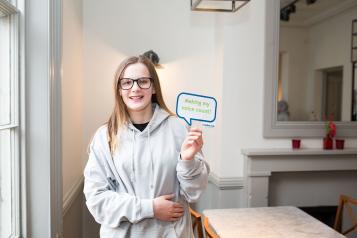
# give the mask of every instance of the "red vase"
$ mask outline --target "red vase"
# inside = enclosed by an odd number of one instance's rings
[[[344,149],[344,139],[336,139],[335,141],[336,145],[336,149]]]
[[[300,149],[300,148],[301,142],[300,144],[301,140],[299,139],[292,139],[292,148],[295,149]]]
[[[329,150],[333,149],[333,140],[332,138],[327,136],[328,137],[323,138],[323,149]]]

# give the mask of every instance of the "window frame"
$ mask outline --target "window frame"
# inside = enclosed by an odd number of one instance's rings
[[[10,65],[9,69],[10,91],[10,123],[0,126],[0,130],[10,130],[10,160],[11,194],[11,232],[10,237],[21,237],[21,231],[25,229],[22,227],[24,204],[25,204],[22,200],[21,194],[25,194],[22,186],[21,179],[24,173],[21,169],[21,165],[23,161],[22,153],[21,132],[20,124],[21,98],[23,98],[23,91],[20,86],[21,82],[20,75],[20,35],[24,31],[20,31],[19,18],[19,11],[16,5],[8,1],[0,0],[1,13],[1,17],[9,17],[9,55]]]
[[[15,171],[13,175],[13,182],[17,187],[16,197],[13,202],[15,211],[11,223],[12,234],[10,238],[42,237],[63,238],[62,184],[61,123],[61,89],[62,35],[62,0],[55,1],[49,0],[35,0],[31,1],[21,0],[0,0],[0,6],[11,3],[18,8],[17,14],[11,17],[16,19],[17,48],[14,52],[17,68],[13,75],[17,75],[18,79],[17,86],[17,104],[18,108],[16,129],[12,129],[16,138],[17,147],[12,148],[17,152],[18,160],[11,166]]]

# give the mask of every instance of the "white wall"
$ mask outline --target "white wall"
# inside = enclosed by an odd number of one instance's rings
[[[205,146],[206,156],[215,172],[220,175],[231,176],[242,176],[242,167],[240,149],[246,147],[260,147],[264,141],[262,137],[262,121],[264,49],[264,1],[251,2],[236,13],[221,13],[191,12],[187,2],[176,0],[168,4],[162,0],[158,0],[147,2],[137,1],[111,1],[104,6],[93,0],[84,1],[84,119],[84,142],[88,143],[95,130],[106,121],[110,114],[113,104],[113,97],[112,86],[114,72],[117,66],[126,56],[139,54],[151,49],[155,50],[159,55],[164,68],[159,70],[164,96],[170,108],[174,111],[176,96],[183,91],[194,92],[216,97],[218,104],[218,112],[216,128],[205,130]],[[285,146],[289,145],[287,140]]]
[[[94,0],[83,1],[83,39],[80,33],[79,3],[66,0],[64,4],[74,9],[67,11],[67,34],[64,40],[64,62],[68,60],[64,66],[64,87],[71,99],[63,99],[65,111],[63,120],[64,124],[64,139],[68,157],[64,157],[64,178],[64,194],[71,186],[82,168],[80,157],[86,162],[87,157],[83,151],[87,146],[95,130],[107,120],[113,107],[113,74],[119,63],[127,56],[140,54],[151,49],[158,53],[164,68],[158,70],[161,81],[164,97],[171,110],[175,110],[176,96],[183,91],[198,93],[215,97],[218,102],[218,108],[216,128],[205,129],[205,141],[204,152],[214,174],[219,178],[232,178],[227,181],[237,181],[243,177],[243,158],[241,148],[288,148],[292,145],[290,139],[266,139],[262,137],[263,125],[263,101],[265,34],[265,1],[251,1],[236,13],[191,12],[187,1],[175,0],[168,2],[163,0],[141,1],[137,0],[125,1],[108,0],[104,3]],[[241,206],[242,186],[225,190],[218,188],[211,182],[203,198],[205,203],[199,208]],[[303,148],[321,147],[321,139],[302,139]],[[347,139],[346,147],[357,146],[357,140]],[[83,63],[78,56],[83,54]],[[78,23],[70,26],[72,20]],[[77,129],[76,133],[72,134],[72,129]],[[78,149],[80,142],[82,150]]]
[[[263,113],[264,52],[265,10],[265,1],[252,1],[235,13],[191,12],[187,2],[179,0],[171,1],[169,5],[163,0],[145,2],[137,0],[129,1],[118,1],[112,0],[103,5],[93,0],[83,2],[84,10],[84,100],[84,144],[88,143],[95,130],[108,119],[113,103],[112,83],[114,70],[124,57],[139,54],[152,48],[160,55],[164,69],[159,70],[165,99],[173,111],[177,93],[184,91],[196,92],[216,97],[218,105],[217,127],[205,131],[205,143],[206,156],[212,166],[213,171],[220,176],[226,177],[243,175],[241,148],[275,147],[282,148],[291,146],[290,139],[264,139],[262,135]],[[302,147],[321,147],[321,141],[316,139],[303,139]],[[346,140],[346,147],[356,144],[354,140]]]
[[[78,196],[78,190],[82,190],[82,177],[85,160],[85,148],[83,145],[83,54],[83,6],[82,0],[62,0],[63,12],[63,32],[62,77],[62,153],[63,197],[64,207],[63,222],[64,236],[67,238],[76,238],[81,237],[82,229],[82,196]]]
[[[191,12],[187,1],[175,0],[168,2],[163,0],[141,1],[137,0],[127,1],[108,0],[104,4],[94,0],[85,0],[83,6],[83,149],[87,146],[95,130],[107,120],[113,107],[113,91],[112,87],[114,71],[120,62],[127,56],[140,54],[151,49],[159,54],[163,68],[158,71],[160,77],[165,100],[173,112],[177,95],[183,91],[198,93],[216,97],[218,104],[218,110],[216,127],[204,131],[205,144],[204,151],[213,173],[219,178],[227,179],[227,183],[242,183],[240,187],[225,189],[211,182],[203,197],[203,203],[198,204],[199,209],[213,207],[233,207],[242,206],[241,199],[244,182],[241,181],[243,176],[243,159],[241,148],[291,148],[291,139],[263,139],[263,102],[265,34],[265,9],[266,1],[251,1],[236,13]],[[321,147],[321,139],[302,139],[303,148]],[[348,139],[345,147],[357,146],[357,140]]]
[[[84,141],[88,143],[95,130],[108,119],[113,105],[113,94],[112,85],[114,72],[119,63],[127,56],[140,54],[151,49],[158,53],[164,68],[158,70],[161,81],[164,97],[171,110],[175,111],[176,96],[183,91],[193,92],[215,97],[219,103],[219,110],[222,110],[221,98],[222,78],[221,68],[223,63],[221,53],[223,49],[220,39],[216,39],[216,14],[192,13],[186,1],[173,1],[168,4],[163,0],[147,1],[119,1],[111,0],[104,5],[98,4],[98,1],[84,1],[84,8],[84,118],[86,118],[84,126]],[[208,141],[220,131],[220,123],[222,116],[218,115],[217,128],[207,131],[211,136],[207,139],[208,148],[214,148],[207,154],[208,160],[213,160],[212,155],[219,157],[220,146]]]
[[[63,42],[62,71],[62,124],[63,172],[63,192],[64,196],[69,192],[71,188],[81,177],[83,170],[83,145],[83,52],[82,21],[82,0],[63,0]]]

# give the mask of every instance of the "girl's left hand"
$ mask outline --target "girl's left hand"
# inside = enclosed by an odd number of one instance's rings
[[[188,133],[181,147],[181,159],[184,160],[192,160],[194,157],[196,153],[200,151],[203,145],[202,130],[198,128],[191,128]]]

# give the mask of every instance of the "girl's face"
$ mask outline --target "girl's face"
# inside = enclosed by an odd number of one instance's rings
[[[128,65],[124,71],[122,78],[119,82],[120,86],[120,94],[124,102],[127,107],[128,112],[145,112],[151,110],[151,100],[152,96],[155,92],[149,71],[145,65],[141,63],[137,63]],[[139,80],[134,82],[131,80]]]

